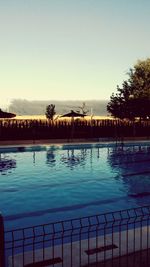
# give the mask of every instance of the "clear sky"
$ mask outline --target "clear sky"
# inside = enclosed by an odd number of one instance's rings
[[[0,0],[0,107],[4,106],[13,98],[17,98],[33,100],[56,99],[60,100],[77,99],[85,100],[88,99],[109,99],[111,93],[116,91],[117,84],[121,85],[123,80],[127,79],[127,71],[136,63],[137,59],[144,59],[150,56],[150,0]]]

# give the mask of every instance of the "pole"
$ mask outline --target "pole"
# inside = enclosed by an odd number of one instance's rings
[[[0,267],[5,267],[5,245],[4,230],[4,222],[2,214],[0,212]]]

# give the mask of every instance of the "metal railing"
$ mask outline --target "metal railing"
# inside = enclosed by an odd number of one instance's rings
[[[150,258],[149,254],[150,244],[150,206],[136,208],[92,216],[40,225],[30,227],[4,231],[3,217],[0,215],[0,266],[4,267],[7,266],[18,267],[22,266],[31,267],[53,266],[60,267],[72,267],[89,266],[93,267],[106,266],[104,267],[113,266],[118,267],[129,266],[134,267],[150,266]]]

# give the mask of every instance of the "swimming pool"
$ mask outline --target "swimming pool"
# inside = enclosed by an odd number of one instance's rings
[[[150,198],[150,143],[145,142],[141,143],[127,143],[122,146],[113,144],[85,144],[75,145],[45,146],[0,148],[0,209],[5,219],[5,224],[8,229],[22,226],[34,225],[54,221],[91,215],[140,206],[149,204]]]

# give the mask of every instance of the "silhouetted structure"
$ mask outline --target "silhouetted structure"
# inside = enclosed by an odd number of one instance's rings
[[[71,112],[65,114],[60,117],[69,117],[73,118],[78,117],[84,117],[87,115],[79,113],[72,110],[71,111]]]
[[[0,118],[12,118],[16,116],[16,114],[7,112],[5,112],[0,109]]]

